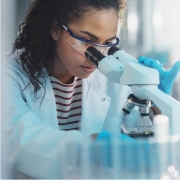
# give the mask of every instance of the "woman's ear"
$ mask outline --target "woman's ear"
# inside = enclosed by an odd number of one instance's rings
[[[53,39],[56,40],[58,39],[61,32],[61,29],[60,31],[59,26],[57,20],[53,20],[53,26],[52,24],[51,34]]]

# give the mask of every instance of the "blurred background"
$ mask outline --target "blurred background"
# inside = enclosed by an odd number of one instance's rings
[[[175,61],[180,60],[180,0],[128,0],[128,8],[126,16],[127,19],[126,24],[126,29],[124,32],[120,31],[119,35],[121,38],[121,42],[120,47],[126,50],[130,54],[137,58],[141,55],[151,57],[160,61],[164,65],[165,69],[169,69]],[[22,21],[23,17],[29,6],[31,0],[1,0],[1,45],[2,43],[1,52],[1,58],[4,59],[6,55],[10,53],[12,49],[12,44],[17,34],[19,25]],[[171,95],[180,102],[180,72],[175,81]]]
[[[169,70],[176,60],[180,60],[180,0],[128,0],[128,6],[126,26],[126,36],[124,39],[124,33],[121,33],[122,40],[121,47],[127,51],[130,54],[137,58],[143,55],[160,61],[163,65],[165,69]],[[173,86],[172,94],[171,95],[180,102],[180,72]]]

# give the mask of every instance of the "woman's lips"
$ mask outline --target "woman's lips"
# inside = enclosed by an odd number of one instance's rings
[[[91,73],[97,68],[94,66],[81,66],[82,70],[86,73]]]

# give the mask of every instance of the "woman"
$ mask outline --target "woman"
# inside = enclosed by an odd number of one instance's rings
[[[93,45],[100,47],[101,51],[105,53],[109,47],[118,45],[119,40],[116,35],[119,21],[123,25],[123,16],[125,9],[127,3],[123,0],[49,0],[34,0],[26,14],[23,22],[20,27],[18,36],[15,41],[13,53],[15,55],[7,62],[6,77],[6,88],[4,92],[6,110],[4,120],[4,126],[7,142],[7,156],[8,163],[14,171],[20,173],[14,177],[19,178],[19,175],[34,178],[62,178],[62,168],[61,170],[63,148],[68,140],[77,141],[105,130],[115,133],[120,133],[122,125],[125,128],[135,126],[140,113],[134,109],[129,116],[124,117],[121,110],[126,101],[127,97],[130,92],[130,88],[125,86],[108,81],[96,68],[92,63],[76,50],[73,46],[87,47]]]

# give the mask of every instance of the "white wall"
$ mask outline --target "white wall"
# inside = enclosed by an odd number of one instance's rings
[[[180,0],[172,0],[174,1],[168,0],[128,0],[127,26],[127,42],[125,46],[124,45],[125,50],[136,57],[143,55],[153,54],[161,52],[166,52],[168,55],[168,61],[163,64],[166,70],[170,69],[175,62],[180,59]],[[172,91],[172,96],[180,102],[180,72],[178,76],[175,80]]]

